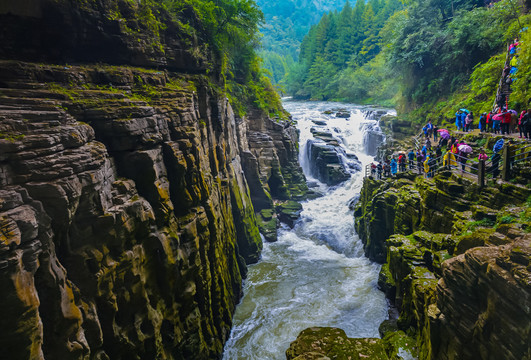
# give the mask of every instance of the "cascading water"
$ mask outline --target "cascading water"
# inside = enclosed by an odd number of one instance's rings
[[[284,105],[296,121],[300,130],[301,165],[307,177],[317,184],[324,196],[304,203],[301,218],[293,229],[283,228],[279,229],[279,240],[275,243],[265,243],[260,263],[251,266],[244,287],[244,296],[237,308],[231,336],[225,347],[224,360],[248,359],[265,360],[285,360],[285,351],[301,331],[312,326],[329,326],[343,328],[349,337],[378,337],[378,325],[388,317],[388,306],[383,293],[377,289],[377,279],[380,266],[369,261],[363,254],[362,244],[354,229],[352,212],[348,207],[350,200],[358,195],[362,186],[363,172],[348,164],[355,154],[363,166],[371,162],[374,158],[367,154],[367,144],[364,145],[364,129],[376,130],[377,121],[366,119],[360,106],[323,102],[306,102],[286,101]],[[307,141],[313,138],[312,128],[330,132],[340,143],[342,158],[352,175],[350,179],[335,187],[329,187],[310,177],[310,165],[305,154]],[[335,113],[327,115],[323,112],[338,109],[351,114],[350,118],[335,117]]]

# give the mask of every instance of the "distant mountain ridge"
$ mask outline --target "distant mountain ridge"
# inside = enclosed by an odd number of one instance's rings
[[[308,33],[310,26],[318,23],[324,13],[335,10],[340,10],[346,2],[346,0],[284,0],[280,1],[256,0],[257,4],[261,7],[265,17],[266,23],[261,30],[264,36],[262,42],[264,51],[272,51],[282,55],[290,55],[296,60],[298,56],[299,46],[304,36]]]

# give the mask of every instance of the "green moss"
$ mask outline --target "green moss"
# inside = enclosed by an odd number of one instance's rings
[[[489,228],[493,226],[494,225],[494,221],[491,221],[493,220],[486,218],[481,219],[483,220],[469,222],[467,223],[466,228],[467,231],[473,231],[477,229],[479,227],[484,227]]]
[[[456,246],[455,253],[456,255],[464,253],[465,251],[474,247],[485,246],[489,242],[489,238],[491,234],[495,232],[495,229],[489,228],[479,228],[474,231],[470,231],[464,234],[458,238],[458,242]]]
[[[385,335],[383,339],[385,345],[385,349],[390,359],[398,360],[403,358],[399,356],[399,352],[405,351],[409,352],[412,356],[417,357],[416,340],[408,335],[402,331],[397,331],[393,332],[390,332]]]
[[[25,136],[24,134],[16,133],[0,132],[0,139],[6,140],[12,143],[23,140]]]
[[[331,359],[344,360],[349,360],[374,359],[385,360],[389,359],[384,347],[384,343],[381,339],[369,338],[356,339],[348,338],[343,330],[335,328],[321,327],[323,328],[314,327],[305,330],[301,332],[295,341],[291,343],[290,347],[286,352],[286,356],[287,360],[292,360],[301,355],[303,359],[306,354],[311,353],[320,354]]]
[[[506,216],[501,217],[499,221],[502,224],[509,224],[514,222],[516,218],[510,215],[504,215]]]
[[[277,241],[277,229],[279,225],[276,216],[275,217],[273,209],[264,209],[256,214],[257,224],[260,231],[268,241]]]

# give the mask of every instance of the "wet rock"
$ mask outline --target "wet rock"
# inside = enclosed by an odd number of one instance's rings
[[[359,200],[359,195],[349,200],[348,205],[349,209],[351,210],[355,210],[357,204]]]
[[[334,146],[339,146],[339,142],[330,132],[322,131],[314,131],[313,134],[314,138],[322,140],[324,142],[329,145]]]
[[[287,360],[291,360],[302,357],[304,360],[309,356],[316,356],[318,355],[332,359],[380,359],[382,360],[389,359],[384,349],[384,344],[381,339],[371,338],[364,338],[360,339],[348,338],[343,330],[337,328],[317,327],[312,327],[301,332],[295,341],[290,344],[290,348],[286,352],[286,356]]]
[[[364,133],[363,144],[366,153],[373,156],[377,155],[379,147],[382,145],[385,140],[385,136],[377,123],[367,123],[362,125],[362,129],[359,129]]]
[[[384,320],[380,325],[378,330],[381,338],[384,338],[387,333],[398,331],[397,323],[397,319],[387,319],[389,320]]]
[[[312,120],[313,123],[319,126],[326,126],[327,124],[327,122],[323,120]]]
[[[351,117],[350,112],[337,112],[335,116],[338,118],[347,118],[347,119]]]
[[[277,241],[277,230],[280,225],[280,222],[274,211],[271,209],[263,209],[256,215],[257,219],[257,224],[259,228],[261,233],[267,241],[272,242]]]
[[[408,353],[411,357],[417,358],[417,352],[416,343],[415,339],[409,336],[403,331],[396,331],[392,332],[388,332],[383,338],[385,348],[388,355],[390,359],[403,359],[404,353]]]
[[[299,219],[303,209],[301,204],[295,201],[289,201],[280,204],[276,206],[276,210],[280,221],[286,224],[291,228],[293,228],[295,224],[295,221]]]
[[[350,178],[350,175],[342,162],[337,149],[333,146],[316,142],[313,140],[309,140],[307,144],[307,155],[310,162],[311,174],[321,181],[329,185],[336,185]]]

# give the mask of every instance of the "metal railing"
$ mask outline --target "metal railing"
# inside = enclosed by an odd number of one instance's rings
[[[531,145],[528,145],[515,149],[515,153],[511,154],[508,146],[504,147],[502,152],[488,160],[475,160],[459,154],[453,154],[453,158],[449,157],[445,160],[446,154],[429,160],[427,172],[425,168],[424,161],[421,163],[414,159],[412,164],[408,159],[405,163],[406,171],[420,176],[432,177],[436,174],[443,171],[450,171],[465,174],[477,181],[480,186],[484,186],[488,174],[494,178],[501,174],[502,180],[506,181],[510,179],[511,173],[511,169],[517,164],[527,161],[531,163]],[[367,165],[365,169],[365,178],[373,175],[371,165]],[[388,171],[382,171],[381,178],[385,178]],[[401,171],[397,163],[397,173],[405,171]],[[395,175],[389,172],[391,177]],[[377,169],[375,174],[378,178]]]

